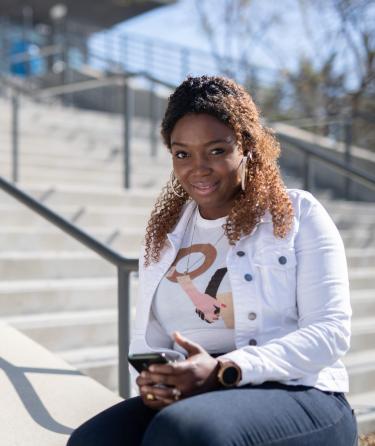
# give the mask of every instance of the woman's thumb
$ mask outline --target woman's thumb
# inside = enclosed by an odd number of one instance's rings
[[[203,352],[204,350],[200,345],[190,340],[183,336],[177,331],[173,334],[176,343],[177,343],[187,351],[189,356]]]

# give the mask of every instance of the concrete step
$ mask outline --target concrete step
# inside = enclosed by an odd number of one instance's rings
[[[2,370],[0,377],[1,398],[0,402],[1,424],[1,446],[65,446],[69,436],[72,431],[86,420],[116,403],[120,402],[120,398],[101,385],[81,374],[56,355],[54,355],[13,328],[0,323],[0,356],[2,360]]]
[[[99,382],[109,389],[114,391],[118,391],[118,345],[107,345],[105,346],[92,347],[69,350],[59,352],[59,355],[68,363],[79,370],[83,373]]]
[[[84,246],[67,234],[56,228],[24,227],[7,226],[3,227],[0,226],[0,245],[3,252],[10,251],[20,251],[24,252],[41,251],[82,251]],[[144,235],[141,230],[136,228],[113,231],[109,229],[97,228],[87,228],[87,232],[94,237],[114,249],[124,253],[131,253],[138,252]]]
[[[29,253],[25,252],[0,253],[0,277],[4,278],[8,281],[13,281],[39,279],[81,278],[98,277],[115,277],[117,268],[97,255],[89,252],[59,252],[33,252]]]
[[[64,350],[70,350],[79,348],[83,346],[100,346],[117,344],[117,309],[104,308],[96,310],[68,311],[27,315],[10,316],[2,319],[5,322],[19,330],[32,339],[51,351],[56,352]],[[135,307],[132,305],[132,311],[131,318],[134,318]]]
[[[369,391],[375,391],[375,342],[373,345],[373,349],[354,352],[350,352],[342,359],[345,365],[349,374],[350,380],[350,392],[352,395]]]
[[[344,229],[340,230],[340,234],[343,240],[346,249],[351,248],[359,248],[361,249],[371,247],[375,247],[375,233],[371,230],[364,228],[353,228],[344,230]]]
[[[51,204],[50,208],[69,221],[75,222],[79,226],[86,228],[94,226],[107,226],[113,230],[121,227],[132,228],[140,228],[144,230],[147,222],[148,214],[147,210],[143,208],[137,207],[132,208],[128,207],[123,209],[119,208],[115,208],[94,206],[84,206],[80,207],[72,206],[52,206]],[[5,205],[0,205],[0,226],[15,226],[19,227],[42,226],[53,227],[49,222],[34,212],[25,207]]]
[[[359,226],[369,231],[375,231],[375,220],[373,215],[356,215],[356,219],[354,219],[349,215],[340,215],[336,213],[330,213],[330,215],[339,230],[348,230],[355,229]],[[356,212],[353,208],[352,213]]]
[[[350,353],[355,353],[366,350],[373,350],[375,347],[375,315],[368,315],[370,316],[354,319],[352,321],[352,333]]]
[[[348,400],[355,411],[356,417],[358,422],[359,432],[361,434],[367,434],[375,432],[375,391],[370,392],[364,392],[360,394],[348,395]]]
[[[351,290],[351,303],[353,312],[352,319],[357,319],[363,317],[367,317],[370,315],[375,315],[375,289],[360,289],[358,290]]]
[[[97,186],[99,183],[106,187],[121,187],[123,180],[120,175],[109,176],[103,176],[103,179],[98,180],[98,176],[87,173],[81,177],[77,175],[71,177],[69,173],[58,173],[54,176],[52,172],[50,174],[47,169],[45,173],[36,171],[32,174],[20,172],[20,180],[32,183],[42,180],[52,185],[66,184],[78,187],[83,182],[87,185]],[[146,175],[142,172],[137,173],[132,169],[130,180],[132,187],[143,188],[157,188],[161,189],[167,182],[170,171],[161,172],[159,176],[155,177],[155,174],[151,175]],[[11,180],[10,174],[4,174],[4,178]]]
[[[375,248],[369,247],[364,249],[350,248],[346,249],[346,254],[349,268],[356,269],[363,269],[361,268],[367,269],[375,266]]]
[[[101,309],[112,309],[116,308],[117,302],[117,279],[114,277],[93,277],[89,278],[43,280],[0,281],[0,299],[1,317],[21,315],[31,315],[44,312],[49,313],[67,311],[79,311]],[[132,281],[132,289],[131,294],[135,299],[137,285],[136,281]]]
[[[136,189],[126,190],[120,187],[89,186],[82,183],[76,186],[68,185],[61,185],[51,186],[51,184],[38,182],[34,184],[21,182],[19,186],[21,189],[27,191],[30,195],[48,205],[55,206],[74,206],[79,209],[83,206],[88,206],[117,207],[121,209],[128,207],[146,207],[150,209],[155,201],[160,191],[157,189],[151,189],[147,190],[141,189]],[[0,203],[6,205],[16,205],[23,209],[23,205],[18,203],[15,199],[2,191],[0,191]]]
[[[122,170],[112,168],[112,164],[106,164],[103,162],[95,166],[90,165],[72,166],[72,161],[64,166],[55,165],[52,159],[50,164],[44,163],[39,165],[34,163],[30,165],[24,163],[20,166],[19,173],[20,181],[29,182],[43,181],[54,184],[57,183],[87,183],[102,184],[109,187],[122,186],[123,174]],[[167,181],[171,170],[170,166],[160,166],[156,161],[154,164],[150,158],[141,157],[140,159],[132,159],[131,172],[131,178],[136,182],[146,182],[160,184]],[[3,162],[1,170],[4,174],[12,172],[11,163]],[[116,165],[121,165],[118,160]]]
[[[351,290],[368,289],[375,289],[375,273],[374,268],[368,267],[364,267],[362,268],[352,268],[349,270],[349,274],[350,286]]]
[[[20,154],[20,171],[24,172],[32,168],[41,171],[48,169],[67,169],[73,174],[77,174],[82,173],[85,169],[102,174],[109,171],[119,175],[122,174],[123,168],[122,158],[123,154],[121,147],[109,147],[105,150],[98,151],[92,149],[91,145],[86,149],[82,144],[74,150],[67,152],[66,143],[61,143],[60,151],[54,144],[53,149],[48,152],[36,152],[25,151]],[[140,170],[144,168],[150,170],[151,165],[157,168],[170,170],[171,166],[170,154],[168,158],[160,153],[155,157],[151,158],[143,146],[142,151],[133,151],[131,161],[134,168]],[[12,153],[9,149],[5,151],[0,149],[0,157],[2,160],[1,172],[9,172],[12,164]]]

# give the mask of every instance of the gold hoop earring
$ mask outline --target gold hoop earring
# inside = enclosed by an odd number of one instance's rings
[[[185,195],[181,195],[175,190],[174,183],[178,181],[174,174],[174,173],[173,169],[170,175],[170,182],[169,180],[170,186],[174,195],[180,198],[183,198],[184,196]],[[182,187],[180,183],[177,184]]]
[[[243,156],[242,162],[241,177],[241,187],[242,191],[245,191],[248,178],[247,179],[248,173],[248,167],[247,165],[248,161],[252,161],[252,154],[250,151],[246,154],[248,155]]]

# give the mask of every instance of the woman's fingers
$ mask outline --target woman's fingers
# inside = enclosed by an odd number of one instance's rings
[[[139,387],[145,385],[152,385],[153,382],[150,376],[146,377],[145,375],[141,374],[136,378],[136,382]]]
[[[143,386],[141,389],[141,393],[145,396],[146,400],[157,400],[162,401],[169,404],[178,400],[182,397],[182,392],[175,387],[170,387],[148,386]]]

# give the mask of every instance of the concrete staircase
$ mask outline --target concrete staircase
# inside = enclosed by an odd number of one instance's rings
[[[0,304],[1,318],[50,350],[57,353],[70,364],[112,389],[117,388],[116,269],[95,255],[11,198],[0,192]],[[132,155],[133,189],[125,192],[121,187],[121,123],[118,118],[95,112],[79,111],[54,104],[46,105],[32,103],[24,99],[21,114],[22,136],[20,141],[21,153],[20,186],[42,201],[117,250],[129,256],[137,256],[149,212],[161,185],[165,183],[169,174],[168,153],[163,148],[155,159],[149,156],[147,123],[136,119],[133,132],[134,151]],[[352,347],[345,360],[350,375],[351,387],[349,398],[356,409],[362,433],[375,430],[375,204],[334,201],[322,194],[321,199],[338,226],[346,246],[349,265],[354,315]],[[6,120],[2,120],[0,131],[0,174],[9,178],[10,166],[10,130]],[[7,102],[0,100],[0,117],[9,115]],[[136,293],[137,279],[135,274],[132,281],[132,303]],[[299,186],[294,180],[290,186]]]

